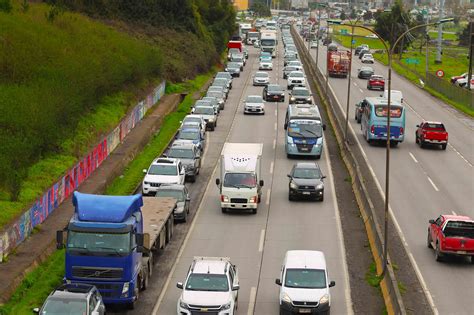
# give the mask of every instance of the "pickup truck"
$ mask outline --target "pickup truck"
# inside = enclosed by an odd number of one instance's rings
[[[429,220],[429,224],[427,240],[427,247],[435,249],[435,256],[437,261],[441,261],[445,255],[462,256],[470,256],[471,261],[474,265],[474,220],[467,216],[441,215],[435,220]]]
[[[442,123],[438,122],[425,121],[416,126],[417,128],[415,136],[416,140],[416,143],[420,145],[420,147],[424,147],[428,144],[437,145],[441,145],[442,150],[446,150],[448,142],[448,133]]]

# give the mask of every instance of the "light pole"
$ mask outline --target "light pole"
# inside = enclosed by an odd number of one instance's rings
[[[317,41],[316,54],[316,58],[315,62],[316,70],[318,69],[318,65],[319,49],[319,34],[321,26],[321,8],[325,8],[329,6],[328,5],[324,3],[317,3],[318,11],[318,18]]]
[[[388,66],[387,109],[387,129],[386,152],[385,179],[385,191],[384,214],[384,240],[383,263],[383,268],[380,277],[382,278],[385,276],[387,267],[388,247],[388,227],[389,205],[390,162],[390,142],[391,134],[390,129],[391,107],[391,83],[392,61],[393,54],[398,43],[401,39],[411,31],[422,27],[426,27],[452,21],[454,18],[445,18],[447,19],[442,19],[436,22],[417,25],[408,29],[397,38],[391,48],[389,50],[386,43],[378,33],[367,27],[359,25],[353,25],[353,27],[357,27],[365,29],[369,31],[378,37],[384,45],[387,51],[388,57]]]

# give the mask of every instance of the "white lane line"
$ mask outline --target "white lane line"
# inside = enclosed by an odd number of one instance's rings
[[[457,216],[456,212],[454,211],[452,211],[452,214],[456,216]]]
[[[429,176],[427,177],[429,181],[435,190],[436,191],[438,192],[439,190],[430,177]]]
[[[265,236],[265,229],[262,229],[261,232],[260,236],[259,247],[258,251],[261,252],[263,251]]]
[[[268,206],[270,203],[271,192],[271,188],[270,187],[267,191],[266,198],[266,202],[264,203]]]
[[[275,121],[274,125],[274,129],[276,132],[277,128],[277,124]]]
[[[274,114],[276,117],[278,113],[276,108],[275,110],[274,113]]]
[[[207,147],[202,157],[201,164],[202,166],[205,162],[208,150]],[[207,145],[209,145],[209,134],[207,131],[205,134],[205,140]]]
[[[346,281],[344,281],[344,288],[346,307],[348,315],[354,315],[352,305],[350,286],[350,279],[347,265],[345,245],[344,244],[344,235],[342,232],[342,228],[340,216],[340,211],[338,205],[334,183],[332,165],[330,160],[328,154],[325,154],[324,159],[326,161],[328,168],[328,178],[331,182],[330,189],[334,207],[339,244],[339,247],[341,251],[342,261],[343,276]],[[327,146],[326,142],[323,142],[324,152],[329,152]]]
[[[360,87],[359,90],[361,93],[364,93],[362,89]]]
[[[273,150],[277,149],[276,148],[276,139],[274,139],[273,142]]]
[[[414,160],[415,163],[419,163],[418,162],[414,155],[410,152],[409,153],[410,157]]]
[[[247,315],[253,315],[254,313],[255,304],[256,296],[256,287],[252,287],[250,291],[250,296],[248,310]]]
[[[410,261],[415,270],[417,277],[419,280],[432,310],[435,315],[439,314],[435,303],[417,263],[412,254],[402,230],[389,203],[389,213],[390,217],[403,244],[406,250],[409,255]],[[365,161],[368,166],[371,176],[375,179],[375,183],[377,188],[383,199],[385,199],[385,194],[380,183],[378,178],[375,173],[369,161],[365,151],[361,144],[359,139],[356,134],[352,125],[349,123],[349,127],[356,140],[358,146],[361,151]],[[343,107],[339,101],[336,96],[337,103],[340,109],[344,112]],[[334,96],[336,95],[331,85],[329,87]]]
[[[270,174],[273,174],[274,168],[274,161],[272,161],[270,165]]]
[[[353,82],[354,86],[357,86],[357,83],[355,82]]]

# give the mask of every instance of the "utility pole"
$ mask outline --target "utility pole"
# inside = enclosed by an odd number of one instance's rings
[[[470,43],[469,62],[468,80],[467,83],[468,89],[471,90],[471,81],[473,69],[473,60],[472,62],[473,57],[473,53],[474,47],[473,49],[474,41],[474,21],[471,20],[469,24],[469,34],[470,38],[469,43]]]
[[[435,63],[439,64],[443,61],[441,59],[442,51],[442,40],[443,34],[442,30],[443,28],[442,23],[439,23],[438,28],[438,36],[437,49],[437,53]],[[440,7],[439,16],[439,20],[442,20],[444,17],[444,10],[445,0],[440,0]]]
[[[429,42],[430,38],[429,33],[429,28],[430,27],[426,26],[426,35],[425,33],[426,39],[426,46],[425,65],[425,82],[428,78],[429,66]],[[426,19],[425,23],[428,24],[429,22],[429,12],[427,12]]]

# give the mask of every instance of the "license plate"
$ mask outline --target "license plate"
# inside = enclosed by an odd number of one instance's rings
[[[254,112],[258,110],[256,109],[250,109],[250,111]]]
[[[302,308],[304,309],[299,309],[299,313],[311,313],[311,309],[306,309]]]
[[[462,254],[464,255],[468,252],[464,251],[457,251],[458,254]]]
[[[299,150],[307,152],[308,151],[310,150],[307,148],[302,148]]]
[[[301,194],[306,195],[310,195],[310,192],[304,192]]]
[[[273,96],[274,99],[278,99],[280,97],[276,96]]]

